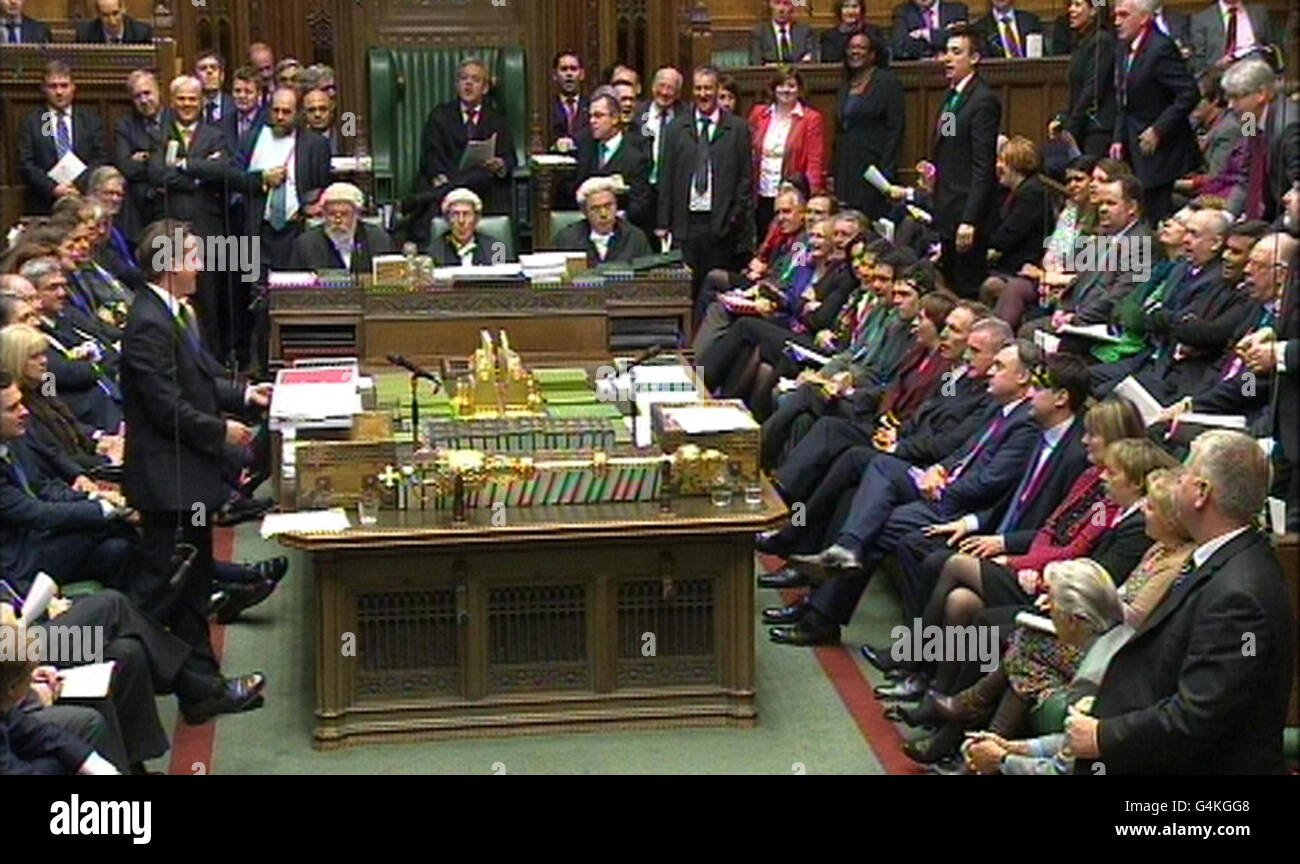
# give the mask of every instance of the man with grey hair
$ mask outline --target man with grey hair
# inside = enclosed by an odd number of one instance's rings
[[[601,87],[594,92],[587,107],[587,130],[577,137],[575,189],[593,177],[615,177],[620,209],[630,222],[647,232],[653,232],[655,217],[651,210],[651,191],[648,180],[650,167],[643,137],[628,130],[623,124],[617,95],[611,87]]]
[[[445,195],[455,188],[471,189],[483,202],[487,213],[510,213],[511,176],[516,165],[515,147],[506,117],[489,104],[488,97],[492,90],[492,79],[485,61],[472,57],[461,61],[457,83],[457,97],[434,108],[427,117],[421,137],[421,171],[416,183],[416,193],[404,202],[403,209],[411,214],[409,234],[421,246],[430,238],[432,214],[438,210]],[[490,140],[495,136],[495,154],[482,163],[462,163],[469,142]]]
[[[664,135],[668,127],[684,109],[680,99],[684,82],[681,72],[671,65],[656,70],[652,85],[652,98],[637,111],[631,125],[640,131],[645,140],[651,164],[650,185],[657,189],[659,168],[662,155]]]
[[[1270,484],[1268,459],[1254,439],[1236,431],[1213,430],[1193,441],[1191,462],[1179,478],[1174,494],[1176,517],[1198,545],[1166,597],[1111,660],[1090,713],[1073,707],[1064,727],[1076,759],[1076,773],[1108,773],[1211,774],[1284,773],[1282,738],[1292,680],[1296,626],[1284,576],[1268,537],[1254,526]]]
[[[586,252],[589,265],[594,266],[607,262],[630,262],[637,258],[652,254],[648,239],[642,230],[631,223],[618,212],[617,194],[619,187],[614,178],[598,176],[587,179],[578,189],[576,197],[584,213],[584,219],[566,227],[555,236],[555,249]]]
[[[1198,165],[1199,153],[1188,119],[1199,98],[1198,88],[1175,42],[1151,24],[1157,0],[1120,0],[1113,13],[1119,44],[1115,59],[1117,103],[1118,108],[1110,157],[1129,161],[1145,190],[1143,209],[1152,225],[1158,223],[1170,212],[1173,183]]]
[[[134,242],[143,226],[153,221],[159,215],[161,202],[148,178],[148,163],[153,152],[163,146],[163,114],[160,85],[154,73],[148,70],[139,69],[129,73],[127,87],[134,111],[119,118],[114,128],[113,162],[128,182],[128,196],[123,208],[122,227],[127,237]]]
[[[1298,146],[1296,139],[1300,135],[1295,124],[1300,117],[1300,109],[1294,101],[1278,97],[1276,91],[1276,75],[1266,61],[1256,58],[1248,58],[1235,63],[1223,75],[1223,90],[1242,127],[1242,141],[1239,146],[1246,148],[1248,170],[1245,205],[1241,215],[1248,219],[1272,220],[1280,210],[1282,198],[1290,184],[1287,168],[1288,155]]]
[[[360,219],[364,211],[365,197],[359,188],[349,183],[335,183],[325,189],[320,198],[324,212],[324,222],[321,226],[308,229],[296,239],[289,265],[291,270],[319,270],[331,269],[346,270],[358,274],[371,275],[373,255],[391,254],[395,250],[391,239],[381,227],[369,224]]]

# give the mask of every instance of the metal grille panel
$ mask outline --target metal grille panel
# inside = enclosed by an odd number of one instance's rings
[[[389,696],[405,693],[458,693],[460,657],[454,588],[430,591],[369,593],[357,595],[358,692],[362,696]]]
[[[618,620],[616,682],[617,686],[651,686],[655,685],[709,683],[717,679],[717,661],[715,645],[715,582],[707,579],[674,581],[667,595],[662,581],[626,581],[618,585]],[[649,644],[644,636],[654,634],[654,653],[650,656],[643,655],[643,648]]]
[[[587,633],[587,593],[584,585],[499,586],[488,591],[488,691],[589,689],[591,685]]]

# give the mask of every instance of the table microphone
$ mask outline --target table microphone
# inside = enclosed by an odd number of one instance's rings
[[[415,364],[399,354],[388,354],[386,359],[391,364],[405,369],[417,378],[423,378],[431,382],[436,391],[441,389],[443,381],[434,373]]]

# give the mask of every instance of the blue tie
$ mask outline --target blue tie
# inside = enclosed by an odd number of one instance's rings
[[[56,126],[56,149],[58,158],[62,159],[72,148],[70,132],[67,122],[67,116],[60,112]]]

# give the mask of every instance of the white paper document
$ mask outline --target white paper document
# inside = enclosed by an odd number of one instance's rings
[[[737,406],[698,407],[692,406],[685,406],[665,412],[680,429],[689,435],[728,432],[756,428],[758,424],[748,412]]]
[[[1114,394],[1128,399],[1137,407],[1142,417],[1144,425],[1149,427],[1155,423],[1163,409],[1159,402],[1132,376],[1127,376],[1114,389]]]
[[[806,359],[823,366],[830,362],[829,357],[803,345],[793,341],[787,340],[784,345],[794,354],[796,359],[801,361]]]
[[[57,590],[57,585],[47,573],[42,571],[37,574],[29,591],[23,602],[20,620],[25,623],[33,622],[39,619],[44,613]]]
[[[1054,635],[1056,634],[1056,629],[1053,621],[1049,618],[1042,616],[1033,614],[1026,611],[1021,611],[1016,615],[1015,620],[1016,624],[1024,626],[1034,630]]]
[[[863,174],[863,179],[883,194],[888,195],[888,191],[892,185],[882,172],[873,164],[867,167]]]
[[[335,508],[328,510],[267,514],[263,519],[260,530],[261,537],[265,539],[286,533],[301,534],[340,533],[349,529],[351,525],[343,508]]]
[[[1034,340],[1036,345],[1048,354],[1054,354],[1058,352],[1060,348],[1060,338],[1043,330],[1036,330],[1034,333]]]
[[[1121,342],[1121,338],[1110,333],[1106,324],[1084,325],[1067,325],[1058,328],[1058,333],[1076,336],[1108,344],[1117,344]]]
[[[497,137],[495,133],[485,139],[470,140],[467,144],[466,149],[461,161],[461,169],[481,167],[494,157],[497,143]]]
[[[1193,424],[1218,428],[1241,430],[1244,431],[1247,427],[1247,421],[1244,415],[1209,414],[1196,412],[1186,412],[1179,418],[1179,422],[1185,424]]]
[[[576,157],[560,154],[539,153],[530,155],[530,161],[533,165],[545,167],[576,167],[577,163]]]
[[[60,670],[59,676],[61,680],[60,699],[98,699],[107,697],[111,682],[111,676],[115,665],[113,660]]]
[[[56,185],[71,184],[87,170],[87,165],[70,149],[46,174]]]

